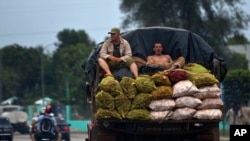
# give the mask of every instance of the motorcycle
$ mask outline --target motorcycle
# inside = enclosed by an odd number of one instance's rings
[[[52,134],[44,133],[38,133],[37,136],[35,134],[35,140],[38,141],[56,141],[57,140],[57,136]]]

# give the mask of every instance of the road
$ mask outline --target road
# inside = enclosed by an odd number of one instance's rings
[[[85,133],[72,133],[71,136],[71,141],[85,141],[85,139],[87,136],[87,134]],[[28,134],[24,135],[17,133],[15,133],[14,136],[14,140],[12,141],[31,141],[31,140]]]
[[[85,139],[87,136],[87,134],[85,133],[72,133],[71,136],[71,141],[85,141]],[[12,141],[31,141],[29,137],[29,135],[24,135],[17,133],[14,134],[14,140]],[[221,136],[220,141],[229,141],[229,138],[227,137],[222,137]]]

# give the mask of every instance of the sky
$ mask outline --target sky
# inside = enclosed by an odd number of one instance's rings
[[[45,47],[48,51],[52,51],[56,48],[53,45],[53,43],[57,42],[57,33],[65,29],[84,30],[89,36],[93,40],[97,43],[103,41],[106,36],[108,31],[113,27],[120,27],[124,15],[119,11],[120,0],[0,0],[0,47],[2,47],[16,43],[22,46],[31,47],[35,47],[41,45]],[[246,0],[246,3],[243,8],[246,12],[250,14],[250,1]],[[244,31],[245,35],[250,39],[250,27],[248,30]]]
[[[40,45],[48,48],[52,51],[54,48],[53,43],[58,41],[57,38],[57,33],[65,29],[84,30],[88,34],[90,38],[98,43],[104,40],[104,38],[108,35],[107,32],[113,27],[120,27],[122,19],[122,15],[119,9],[119,4],[120,0],[0,0],[0,47],[16,43],[20,45],[30,47],[34,47]]]

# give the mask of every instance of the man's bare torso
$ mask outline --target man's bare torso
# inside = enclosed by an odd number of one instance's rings
[[[169,67],[173,62],[170,56],[168,55],[151,55],[153,56],[148,56],[147,59],[147,64],[158,66],[166,68],[170,68]]]

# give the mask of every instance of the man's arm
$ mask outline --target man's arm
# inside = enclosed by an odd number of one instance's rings
[[[111,44],[109,40],[108,40],[104,42],[101,49],[99,54],[101,58],[108,59],[114,62],[121,62],[122,60],[122,59],[109,54],[108,53],[108,48],[110,45]]]
[[[154,64],[154,61],[152,56],[148,56],[147,59],[146,65],[147,64]]]
[[[36,125],[35,124],[38,122],[36,120],[32,120],[32,124],[31,122],[32,127]]]
[[[178,58],[174,61],[169,69],[170,70],[177,69],[178,68],[182,68],[185,64],[185,58],[184,57],[180,57]]]
[[[61,141],[61,134],[57,125],[57,122],[55,118],[53,117],[51,118],[53,122],[53,126],[54,132],[55,133],[57,137],[57,141]]]
[[[31,127],[32,131],[36,130],[37,126],[36,128],[36,122],[37,124],[38,120],[33,119],[31,125]]]
[[[121,39],[121,41],[120,48],[122,46],[123,49],[124,47],[124,54],[121,55],[123,56],[119,58],[122,59],[120,60],[127,61],[125,60],[129,58],[132,57],[132,52],[131,47],[128,41],[124,39]]]
[[[40,115],[39,117],[33,119],[31,124],[32,128],[35,127],[36,127],[36,125],[40,119]]]
[[[107,58],[110,60],[114,62],[121,62],[122,60],[122,59],[111,55]]]
[[[54,130],[57,135],[59,133],[59,129],[57,125],[53,125]]]
[[[110,43],[109,41],[105,41],[103,44],[99,53],[100,57],[106,59],[110,56],[108,53],[108,47]]]
[[[53,126],[54,131],[57,137],[56,141],[61,141],[61,136],[62,136],[60,132],[59,133],[59,129],[57,125],[57,124]]]

